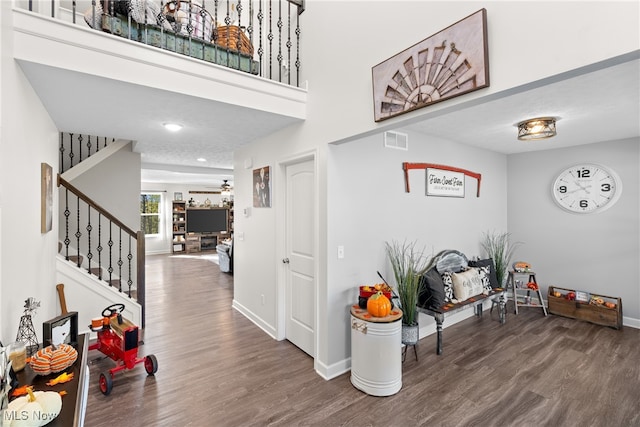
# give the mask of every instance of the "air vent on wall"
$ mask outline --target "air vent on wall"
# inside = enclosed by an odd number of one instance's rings
[[[384,146],[388,148],[392,148],[404,150],[408,150],[408,135],[403,133],[392,131],[386,131],[384,134]]]

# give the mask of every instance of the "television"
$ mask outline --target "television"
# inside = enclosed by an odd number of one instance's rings
[[[228,232],[228,218],[229,210],[225,208],[226,209],[186,209],[186,231],[190,233],[199,233],[206,234],[211,233]]]

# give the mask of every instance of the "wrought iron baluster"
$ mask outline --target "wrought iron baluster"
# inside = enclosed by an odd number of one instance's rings
[[[112,231],[113,223],[110,219],[109,230],[109,238],[108,242],[109,250],[109,265],[108,269],[109,277],[109,286],[112,286],[113,277],[112,277],[114,269],[112,259],[113,261],[113,248],[114,242],[112,236]]]
[[[300,88],[300,70],[301,66],[300,55],[300,36],[301,32],[300,21],[300,13],[299,7],[296,16],[296,28],[295,32],[296,36],[296,60],[295,64],[296,68],[296,86]]]
[[[260,76],[263,77],[265,76],[264,67],[263,56],[264,52],[263,41],[263,34],[264,14],[262,5],[263,1],[260,0],[258,4],[259,9],[258,10],[258,25],[259,45],[258,52],[259,64]]]
[[[78,149],[79,153],[78,156],[79,156],[78,160],[78,164],[82,162],[83,161],[82,150],[82,144],[83,138],[82,134],[79,134],[78,137]]]
[[[287,79],[287,84],[291,85],[290,67],[291,69],[291,49],[292,45],[291,36],[291,4],[292,3],[288,2],[287,28],[287,40],[286,44],[287,48],[287,58],[285,67],[286,71]]]
[[[272,2],[273,1],[269,0],[269,12],[268,29],[268,33],[267,38],[269,42],[269,79],[272,79],[272,46],[274,35],[273,36],[272,25]]]
[[[72,3],[72,20],[73,24],[76,24],[76,2],[77,4],[76,0],[73,0]]]
[[[247,27],[247,32],[249,35],[249,41],[251,46],[253,47],[253,43],[254,39],[253,34],[254,29],[253,26],[253,1],[249,0],[249,24]],[[253,51],[251,54],[251,59],[253,59]],[[250,63],[249,69],[251,70],[251,60]]]
[[[59,145],[60,159],[60,167],[61,173],[65,172],[64,163],[64,150],[65,152],[64,143],[64,133],[60,131],[60,141]]]
[[[64,212],[65,220],[65,237],[64,241],[65,247],[65,260],[69,261],[69,246],[70,242],[69,233],[69,218],[71,213],[69,207],[69,191],[65,186],[65,208]]]
[[[278,53],[277,57],[278,65],[278,81],[282,83],[282,62],[283,58],[282,53],[282,29],[283,25],[282,16],[282,0],[278,0],[278,18],[277,22],[278,32]]]
[[[82,237],[82,233],[80,231],[80,197],[78,196],[75,198],[77,199],[76,210],[76,221],[77,219],[76,227],[76,231],[75,235],[77,243],[77,267],[81,267],[80,250],[80,238]]]
[[[87,138],[87,152],[88,150],[87,158],[91,157],[91,150],[92,146],[91,139],[91,135],[88,135]]]
[[[123,229],[119,228],[119,239],[118,246],[119,244],[118,253],[118,262],[117,260],[118,270],[119,284],[118,288],[121,293],[122,291],[122,267],[123,263],[122,256],[122,230]]]
[[[238,27],[237,37],[236,44],[238,59],[237,65],[237,69],[240,70],[241,68],[241,56],[242,37],[241,39],[242,33],[242,27],[241,23],[242,7],[241,0],[237,0],[236,10],[238,15],[237,27]]]
[[[93,256],[91,248],[91,234],[92,230],[91,221],[91,207],[88,203],[87,205],[87,224],[86,228],[87,232],[87,257],[88,261],[87,266],[87,270],[90,274],[91,272],[91,263]]]
[[[102,279],[102,251],[103,249],[101,240],[102,238],[102,226],[101,222],[102,216],[101,212],[98,212],[98,245],[96,249],[98,253],[98,277],[101,281]]]
[[[132,252],[132,248],[131,244],[132,242],[130,234],[129,237],[129,248],[127,257],[128,259],[128,282],[127,280],[128,288],[128,295],[131,299],[131,290],[133,282],[132,279],[132,261],[133,257]]]
[[[73,149],[73,138],[74,134],[72,133],[70,133],[70,151],[69,156],[70,162],[69,169],[73,167],[73,160],[75,156]]]

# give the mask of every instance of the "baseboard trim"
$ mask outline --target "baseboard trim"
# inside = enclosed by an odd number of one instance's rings
[[[258,316],[246,307],[239,303],[235,298],[232,303],[232,308],[236,310],[261,329],[272,338],[277,340],[275,328],[265,322]]]

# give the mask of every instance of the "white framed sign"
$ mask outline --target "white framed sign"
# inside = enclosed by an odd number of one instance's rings
[[[432,168],[426,168],[426,190],[427,196],[461,197],[465,197],[465,177],[464,173]]]

